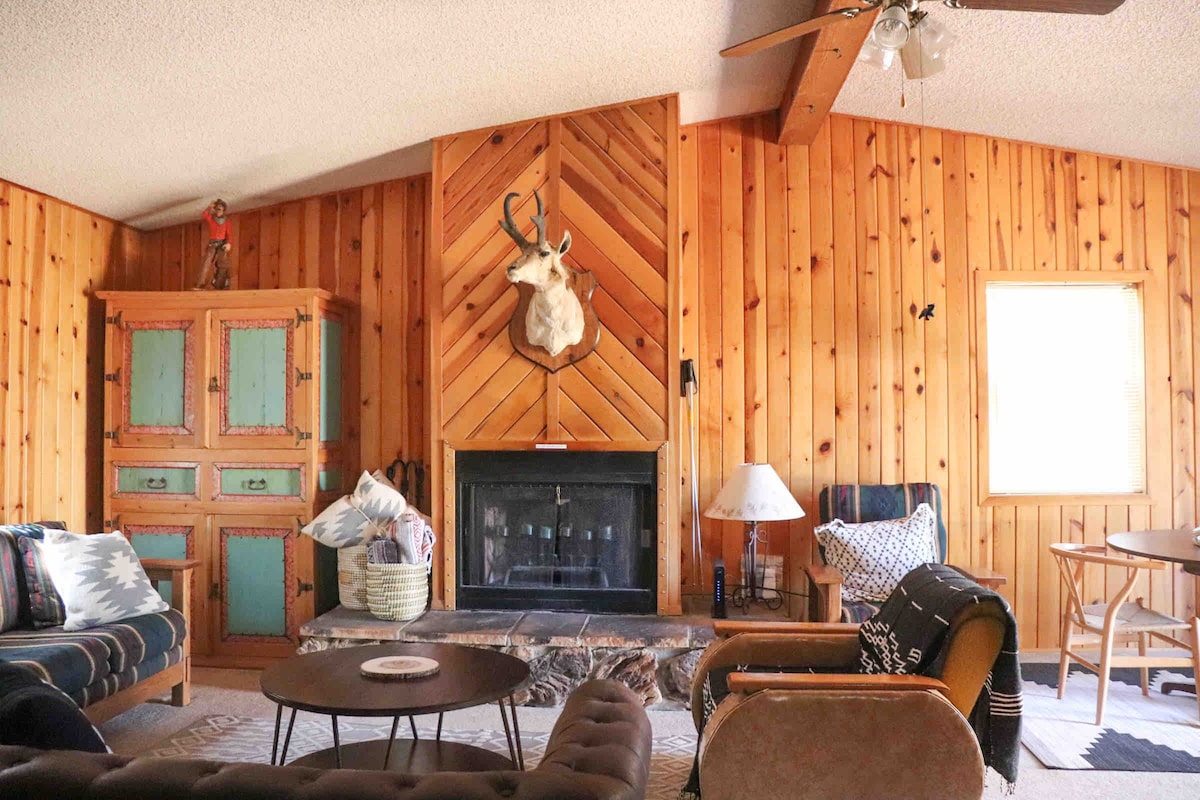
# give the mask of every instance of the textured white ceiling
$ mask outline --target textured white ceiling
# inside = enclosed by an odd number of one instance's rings
[[[0,4],[0,176],[147,229],[195,217],[211,196],[222,195],[235,210],[428,170],[431,136],[652,95],[679,91],[685,123],[775,107],[797,46],[788,45],[739,61],[721,60],[719,48],[809,16],[811,0],[245,0],[235,3],[189,0],[3,0]],[[1128,0],[1123,8],[1104,18],[958,11],[927,4],[959,36],[948,70],[925,85],[924,118],[927,124],[1200,167],[1200,4],[1193,0]],[[920,121],[919,91],[910,86],[908,109],[899,109],[899,77],[858,64],[835,110],[865,116]]]

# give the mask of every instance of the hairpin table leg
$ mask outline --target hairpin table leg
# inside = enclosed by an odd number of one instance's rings
[[[398,714],[393,719],[392,725],[383,765],[382,769],[386,770],[390,762],[390,756],[394,742],[400,718]]]
[[[282,704],[277,704],[277,712],[275,722],[270,764],[275,766],[277,755],[283,708]]]
[[[439,711],[438,719],[436,737],[437,741],[440,742],[441,741],[443,722],[444,713]]]
[[[289,747],[297,711],[295,708],[292,708],[290,716],[287,730],[282,750],[277,764],[282,765],[286,762],[286,757]]]
[[[511,760],[515,769],[518,765],[518,757],[513,738],[503,698],[498,701],[504,727]]]
[[[419,740],[417,729],[415,723],[414,717],[411,714],[408,718],[410,723],[411,730],[414,741]]]
[[[523,755],[523,750],[520,735],[515,700],[515,696],[510,694],[509,699],[512,717],[512,722],[516,744],[518,769],[524,771],[525,767]]]
[[[336,768],[342,768],[342,763],[337,715],[331,715],[333,737],[334,741],[335,759]]]

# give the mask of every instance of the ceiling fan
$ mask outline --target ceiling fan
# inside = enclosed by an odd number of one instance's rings
[[[919,4],[925,0],[860,0],[860,5],[833,10],[813,18],[748,40],[720,51],[722,57],[738,57],[750,55],[877,9],[881,10],[863,47],[861,59],[878,65],[886,69],[899,53],[906,76],[911,79],[925,78],[944,69],[944,53],[953,41],[952,35],[926,12],[920,10]],[[1126,0],[941,0],[946,7],[960,9],[1106,15],[1122,5]]]

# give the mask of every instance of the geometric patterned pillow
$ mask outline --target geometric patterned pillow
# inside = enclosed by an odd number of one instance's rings
[[[935,513],[927,503],[921,503],[909,518],[852,524],[837,519],[816,528],[814,532],[825,551],[826,562],[840,571],[843,577],[842,597],[856,601],[885,601],[905,575],[919,565],[938,562],[938,544]]]
[[[50,574],[46,568],[43,556],[41,536],[19,535],[17,541],[21,557],[29,605],[30,623],[36,629],[62,625],[65,620],[65,609]]]
[[[137,616],[166,611],[169,607],[149,581],[133,548],[121,533],[85,535],[50,530],[46,532],[42,547],[44,562],[65,605],[67,615],[62,627],[67,631],[76,631]]]
[[[385,534],[389,526],[403,514],[407,507],[406,499],[391,486],[375,479],[368,472],[363,472],[354,491],[350,494],[334,502],[300,531],[322,544],[334,548],[343,548],[364,544],[375,536]]]

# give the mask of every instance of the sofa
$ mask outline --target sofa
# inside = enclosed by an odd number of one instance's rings
[[[167,797],[250,798],[257,800],[478,800],[513,798],[528,800],[638,800],[645,796],[652,748],[651,725],[639,699],[626,687],[612,680],[593,680],[578,688],[567,701],[549,739],[544,757],[534,770],[416,775],[382,771],[336,770],[172,758],[164,759],[0,746],[0,797],[28,800],[59,800],[63,798],[121,798],[125,800],[160,800]]]
[[[36,629],[31,624],[23,561],[16,545],[20,536],[39,538],[44,528],[64,528],[61,523],[45,522],[25,525],[0,525],[0,589],[8,606],[18,608],[15,626],[0,632],[0,661],[23,665],[74,699],[93,723],[101,723],[137,704],[170,690],[173,705],[182,706],[190,702],[190,643],[187,636],[192,592],[192,571],[198,562],[191,560],[142,560],[142,565],[154,586],[165,580],[171,583],[171,608],[166,612],[149,614],[74,632],[65,631],[59,626]]]

